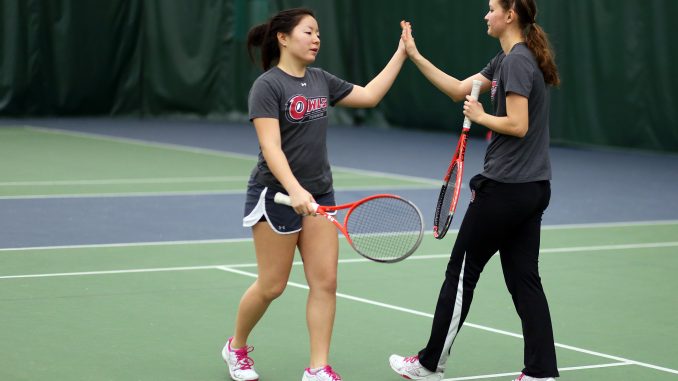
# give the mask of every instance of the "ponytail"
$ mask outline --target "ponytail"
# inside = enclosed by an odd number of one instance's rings
[[[256,64],[255,51],[259,47],[261,55],[261,66],[264,71],[270,69],[272,65],[278,61],[280,57],[280,49],[278,44],[277,33],[290,34],[294,28],[298,25],[302,18],[307,15],[315,18],[314,14],[311,10],[304,8],[295,8],[284,10],[273,16],[266,22],[253,27],[248,33],[247,40],[247,48],[249,56],[252,62]]]
[[[250,59],[253,63],[256,63],[255,52],[256,48],[261,49],[261,65],[264,71],[268,70],[271,66],[273,61],[277,61],[280,55],[280,52],[277,41],[277,34],[270,35],[270,22],[255,26],[250,30],[247,37],[247,48]]]
[[[545,82],[550,85],[557,86],[560,84],[560,80],[555,60],[555,55],[551,47],[546,32],[536,23],[527,26],[525,30],[525,38],[528,48],[532,51],[543,74]]]
[[[555,61],[555,55],[552,49],[546,33],[536,22],[537,8],[535,0],[500,0],[502,7],[506,10],[514,9],[518,16],[523,32],[526,44],[533,54],[543,74],[545,83],[549,85],[556,86],[560,85],[560,80],[557,67]]]

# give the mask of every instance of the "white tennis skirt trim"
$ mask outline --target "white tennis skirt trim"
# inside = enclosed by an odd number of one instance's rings
[[[243,227],[252,227],[261,220],[262,216],[265,216],[265,218],[272,230],[279,234],[292,234],[301,231],[301,229],[296,230],[287,232],[281,232],[277,230],[271,222],[267,215],[265,206],[266,202],[265,197],[268,189],[266,186],[261,193],[258,201],[256,205],[251,212],[251,213],[243,218]]]

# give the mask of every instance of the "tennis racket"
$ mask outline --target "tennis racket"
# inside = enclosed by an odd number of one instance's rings
[[[421,243],[424,231],[423,224],[423,218],[418,208],[411,202],[395,195],[385,194],[377,194],[354,202],[336,206],[321,206],[314,203],[315,212],[333,223],[344,235],[354,250],[364,257],[373,261],[385,263],[391,263],[401,261],[413,253]],[[291,206],[290,196],[277,192],[274,198],[275,203]],[[343,224],[329,213],[347,209]]]
[[[465,150],[471,125],[469,118],[465,117],[463,124],[462,131],[456,147],[455,153],[447,169],[436,206],[434,217],[433,230],[433,234],[436,239],[442,239],[447,232],[451,223],[459,197],[462,184]],[[471,96],[477,100],[482,82],[478,80],[473,81]]]

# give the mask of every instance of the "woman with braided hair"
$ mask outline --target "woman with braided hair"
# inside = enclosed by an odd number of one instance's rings
[[[441,380],[456,337],[468,314],[477,282],[484,267],[494,254],[499,251],[505,282],[521,320],[524,339],[524,367],[515,381],[552,381],[559,376],[550,313],[538,270],[541,217],[549,202],[551,171],[549,156],[549,87],[559,85],[559,77],[547,36],[536,21],[537,10],[535,0],[489,0],[489,12],[484,17],[489,35],[499,40],[502,50],[478,73],[461,81],[441,71],[418,52],[409,23],[405,23],[401,36],[409,57],[428,80],[456,102],[465,99],[464,114],[472,121],[492,130],[492,138],[487,148],[483,172],[470,179],[471,201],[462,223],[448,263],[435,311],[430,337],[426,346],[415,355],[407,357],[392,355],[389,360],[394,371],[406,379],[432,381]],[[469,95],[473,80],[482,81],[481,92],[491,91],[493,114],[485,113],[481,104]]]

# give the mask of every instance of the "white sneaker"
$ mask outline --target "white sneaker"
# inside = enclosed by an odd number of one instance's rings
[[[537,378],[528,376],[523,373],[521,373],[521,375],[516,379],[512,381],[555,381],[555,378],[550,378],[552,377],[546,378]]]
[[[306,368],[303,375],[302,381],[342,381],[341,377],[328,365],[322,368],[315,373],[312,373],[310,368]]]
[[[443,377],[443,372],[432,372],[421,365],[418,359],[418,355],[406,357],[395,355],[391,355],[389,359],[389,364],[394,371],[406,379],[428,381],[440,381]]]
[[[249,352],[253,351],[253,347],[247,345],[241,348],[233,350],[230,346],[233,337],[230,337],[222,350],[222,357],[228,366],[231,379],[235,381],[259,381],[259,376],[256,372],[253,367],[254,362],[248,355]]]

